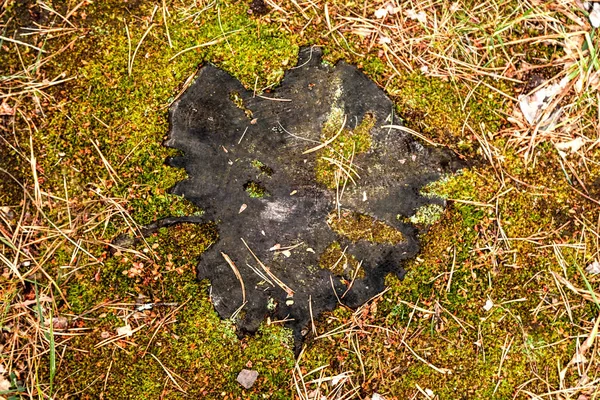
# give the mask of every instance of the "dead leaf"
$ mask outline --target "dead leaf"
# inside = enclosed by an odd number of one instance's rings
[[[560,143],[556,143],[555,146],[562,156],[566,156],[565,152],[575,153],[576,152],[584,145],[584,141],[582,137],[578,137],[574,139],[569,141]]]
[[[15,111],[14,108],[10,107],[7,102],[2,102],[0,105],[0,115],[7,115],[11,116],[14,115]]]
[[[591,10],[589,14],[589,20],[591,24],[594,28],[596,28],[600,27],[600,4],[596,2],[591,3],[590,1],[591,5]]]
[[[413,9],[405,11],[405,15],[410,19],[412,20],[416,20],[423,24],[427,23],[427,17],[424,11],[421,11],[417,12]]]
[[[66,317],[61,316],[59,317],[55,317],[52,319],[53,329],[59,330],[63,330],[68,328],[68,321]]]
[[[5,378],[4,376],[0,376],[0,392],[5,392],[10,390],[11,385],[10,381]]]
[[[564,78],[559,83],[543,86],[530,95],[523,95],[519,96],[519,106],[521,111],[527,122],[531,125],[535,125],[543,113],[543,112],[549,105],[557,94],[558,94],[568,85],[568,79]]]

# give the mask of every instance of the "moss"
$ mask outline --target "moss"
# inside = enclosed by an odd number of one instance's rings
[[[508,174],[525,179],[535,190],[519,185],[505,193],[501,192],[498,180],[490,168],[470,168],[455,176],[449,176],[428,186],[423,195],[443,197],[449,202],[449,209],[424,237],[422,254],[407,266],[407,274],[403,281],[388,276],[388,283],[391,289],[381,300],[358,315],[337,320],[339,324],[350,323],[359,317],[358,326],[379,326],[358,339],[363,342],[360,363],[356,355],[340,349],[332,354],[326,349],[332,345],[325,340],[315,343],[305,355],[305,366],[308,370],[324,365],[336,365],[331,374],[349,370],[376,375],[381,361],[399,366],[394,377],[380,377],[362,385],[402,397],[414,395],[414,385],[433,390],[439,398],[455,398],[457,393],[470,398],[505,398],[514,396],[514,391],[537,366],[568,362],[573,353],[573,340],[565,340],[574,328],[566,317],[543,312],[532,313],[539,305],[539,291],[554,285],[548,270],[556,263],[553,251],[538,247],[537,240],[541,227],[553,229],[568,223],[569,207],[574,207],[556,172],[544,173],[524,165],[523,160],[507,151],[503,166]],[[452,369],[452,375],[440,375],[424,362],[416,361],[398,340],[415,335],[406,343],[422,358],[436,367]],[[561,251],[570,275],[576,272],[576,252],[566,248]],[[548,165],[552,155],[541,155],[537,165],[547,171],[560,171],[560,167]],[[592,307],[578,310],[582,318],[594,320]],[[442,310],[440,315],[416,312],[414,306],[430,310]],[[482,308],[488,298],[493,299],[495,306],[489,313]],[[530,381],[528,391],[545,390],[543,385]],[[547,371],[550,382],[559,379],[555,370]],[[543,344],[560,342],[565,345],[552,348]],[[500,243],[493,249],[488,247],[495,237]],[[563,240],[570,241],[568,230],[562,230]],[[334,340],[350,340],[350,335],[341,335]],[[502,235],[515,239],[502,242]],[[504,363],[499,375],[498,368],[502,359]],[[399,331],[397,337],[389,332]],[[329,331],[333,326],[322,326]]]
[[[168,369],[176,373],[175,378],[188,394],[205,398],[219,395],[222,391],[242,395],[243,391],[234,378],[241,369],[250,366],[260,372],[260,378],[252,392],[271,394],[272,398],[286,398],[289,394],[284,383],[293,364],[289,331],[277,326],[263,326],[255,338],[240,343],[233,324],[218,318],[206,295],[207,285],[196,283],[194,268],[198,256],[216,240],[215,226],[184,224],[175,227],[162,229],[137,247],[135,253],[118,253],[106,262],[106,268],[100,272],[100,281],[85,288],[89,303],[81,306],[88,311],[88,319],[81,322],[80,327],[85,327],[90,319],[100,318],[103,323],[96,323],[88,334],[75,338],[73,345],[87,353],[70,352],[63,361],[63,370],[72,372],[62,378],[63,385],[83,389],[83,395],[94,398],[100,395],[110,398],[156,398],[167,393],[170,398],[183,397],[170,382],[158,360]],[[144,294],[143,303],[159,304],[145,311],[137,312],[132,308],[123,313],[116,308],[94,310],[95,303],[102,298],[127,299],[132,291]],[[116,328],[123,325],[128,315],[133,328],[143,327],[130,338],[117,341],[116,345],[96,346],[102,339],[102,335],[114,337]],[[145,263],[136,274],[129,276],[122,273]],[[83,290],[76,291],[76,284],[69,297],[80,296]],[[99,376],[107,385],[91,385]],[[149,247],[156,251],[149,261],[145,254],[150,255]],[[168,329],[161,329],[168,320]]]
[[[506,272],[496,276],[486,254],[473,252],[490,226],[488,219],[493,213],[482,212],[473,214],[473,207],[456,203],[425,238],[423,254],[407,268],[408,272],[403,281],[391,277],[387,279],[391,289],[380,301],[358,316],[345,316],[339,320],[339,324],[348,323],[354,318],[360,318],[358,324],[382,327],[370,330],[358,340],[361,344],[361,361],[351,352],[339,350],[332,354],[327,350],[331,345],[325,340],[314,343],[305,356],[304,366],[309,369],[336,361],[336,371],[361,370],[361,363],[368,372],[377,371],[382,360],[398,367],[399,374],[377,381],[378,392],[389,392],[401,397],[412,393],[415,384],[431,389],[441,398],[453,398],[457,392],[473,398],[504,398],[512,396],[513,388],[520,383],[531,363],[542,364],[558,362],[557,352],[539,348],[539,344],[546,341],[550,343],[560,339],[550,330],[534,330],[529,310],[535,306],[536,299],[496,308],[487,314],[482,308],[488,295],[499,303],[501,299],[527,297],[527,289],[518,285],[526,274]],[[435,367],[452,369],[452,375],[442,375],[423,362],[416,361],[409,351],[405,351],[400,339],[405,338],[404,329],[409,322],[414,335],[408,342],[410,348]],[[504,360],[501,376],[496,375],[508,337],[522,337],[525,330],[528,341],[513,340],[509,357]],[[437,301],[443,307],[439,317],[416,312],[409,304],[432,310]],[[442,273],[451,269],[453,264],[454,270],[449,293],[447,275]],[[346,334],[332,340],[350,340]],[[447,309],[461,324],[442,310]],[[335,326],[321,326],[330,331]],[[493,283],[489,287],[490,275]],[[397,328],[399,333],[392,334]],[[555,371],[549,373],[555,377]]]
[[[339,218],[335,211],[329,215],[327,221],[332,230],[339,234],[353,241],[365,240],[374,243],[379,243],[396,244],[401,242],[405,239],[401,232],[385,223],[365,214],[361,214],[356,212],[344,211]]]
[[[167,108],[200,64],[210,61],[240,79],[246,87],[260,89],[277,83],[286,67],[294,64],[298,49],[277,23],[248,16],[245,2],[215,3],[204,10],[202,3],[188,7],[166,1],[169,38],[160,12],[154,13],[154,6],[146,3],[108,1],[87,4],[71,16],[73,23],[89,27],[88,31],[49,42],[51,53],[72,42],[68,50],[46,64],[48,76],[78,76],[52,93],[61,99],[33,134],[41,184],[47,193],[63,195],[66,182],[73,217],[90,221],[82,230],[81,237],[107,240],[128,228],[129,215],[143,225],[164,216],[202,214],[200,210],[186,200],[167,192],[176,182],[185,178],[185,171],[164,166],[164,160],[176,152],[161,146],[168,129]],[[189,395],[199,398],[214,398],[224,392],[247,398],[264,392],[272,398],[289,398],[287,379],[293,361],[288,332],[280,327],[266,326],[253,340],[239,341],[233,325],[220,321],[208,299],[208,287],[195,281],[197,257],[218,237],[214,225],[184,225],[159,232],[131,252],[121,251],[111,258],[100,245],[89,250],[103,264],[80,268],[58,280],[71,310],[63,303],[61,311],[86,316],[72,321],[87,333],[74,339],[72,345],[83,352],[68,352],[62,360],[57,380],[63,393],[76,393],[85,398],[184,398],[173,386],[163,368],[149,353],[154,354],[185,388]],[[141,328],[133,337],[95,348],[106,333],[112,337],[130,312],[136,316],[130,323]],[[254,390],[244,392],[235,381],[235,376],[247,363],[254,364],[261,375]],[[74,249],[67,243],[57,250],[44,269],[51,273],[73,262]],[[134,304],[140,297],[149,303],[175,303],[179,306],[158,306],[143,312],[134,312]],[[52,209],[47,213],[54,221],[64,221],[66,215]],[[177,55],[178,51],[212,41],[212,45]],[[130,304],[121,310],[103,306],[116,301]],[[29,155],[27,137],[15,147]],[[273,171],[267,166],[259,166],[261,174],[269,175]],[[86,265],[86,256],[79,256],[76,265]],[[128,27],[132,50],[128,42],[124,24]],[[244,107],[234,93],[231,100]],[[130,54],[140,45],[134,61]]]
[[[115,2],[90,5],[87,11],[103,24],[85,40],[85,47],[76,47],[61,59],[60,70],[78,75],[78,83],[69,94],[72,100],[62,106],[40,133],[40,143],[46,143],[40,151],[47,155],[40,159],[47,181],[60,183],[56,190],[62,190],[62,174],[66,174],[68,186],[75,194],[89,182],[93,182],[106,194],[127,199],[129,210],[140,223],[147,223],[159,217],[189,212],[190,208],[179,198],[165,192],[185,176],[184,170],[163,167],[164,158],[175,153],[163,147],[162,141],[168,129],[166,106],[176,95],[180,84],[195,71],[196,66],[204,60],[209,60],[233,74],[250,88],[257,84],[259,89],[277,82],[282,76],[284,67],[293,62],[297,49],[277,27],[249,17],[243,4],[221,4],[203,11],[203,20],[193,23],[183,21],[193,9],[174,8],[177,12],[168,23],[173,50],[164,44],[165,32],[155,28],[146,36],[135,59],[130,74],[128,68],[130,51],[124,38],[123,22],[115,16],[122,14],[122,5]],[[206,48],[201,52],[187,52],[172,59],[178,51],[213,39],[231,31],[235,32],[227,40]],[[132,44],[137,44],[148,27],[143,22],[134,20],[128,21]],[[151,7],[140,5],[134,12],[141,14],[153,12]],[[234,102],[243,108],[242,99],[233,92]],[[98,151],[90,144],[90,140],[97,140]],[[111,166],[116,174],[109,173],[107,165]],[[231,52],[233,45],[238,51]]]
[[[260,161],[258,160],[253,160],[250,164],[262,174],[264,174],[267,176],[271,176],[274,172],[272,168],[266,165]]]
[[[248,119],[252,119],[253,118],[253,114],[251,110],[246,107],[242,98],[238,92],[231,92],[229,97],[236,106],[237,107],[243,111]]]
[[[323,127],[321,135],[322,142],[326,142],[336,137],[329,145],[319,152],[319,156],[316,163],[316,180],[327,187],[334,189],[346,179],[354,180],[357,175],[352,164],[354,157],[359,154],[368,151],[371,145],[371,138],[370,131],[373,127],[375,123],[375,118],[370,114],[366,114],[362,121],[353,130],[342,126],[344,123],[344,114],[341,108],[333,106],[329,116]]]
[[[245,184],[244,185],[244,189],[251,198],[261,198],[270,196],[270,195],[266,189],[261,183],[253,181],[250,181]]]
[[[333,242],[327,247],[321,255],[319,261],[319,267],[323,269],[327,269],[336,275],[344,278],[351,281],[354,278],[362,279],[366,276],[364,270],[360,267],[360,263],[353,255],[345,253],[338,242]]]

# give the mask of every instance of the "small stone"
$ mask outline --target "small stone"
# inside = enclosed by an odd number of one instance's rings
[[[586,267],[586,270],[588,273],[593,275],[600,274],[600,262],[596,261],[594,261]]]
[[[3,375],[0,375],[0,391],[3,392],[9,391],[11,384],[9,380]]]
[[[596,3],[593,3],[593,5],[589,14],[589,18],[591,25],[595,28],[596,28],[600,27],[600,4]]]
[[[59,317],[55,317],[52,319],[53,329],[59,330],[63,330],[68,328],[68,322],[67,318],[61,316]]]
[[[488,299],[483,307],[483,309],[487,312],[491,310],[493,308],[494,304],[492,300]]]
[[[237,378],[237,382],[241,385],[246,389],[250,389],[254,384],[258,376],[258,372],[254,370],[243,369],[238,375]]]
[[[128,324],[125,325],[117,328],[116,331],[117,335],[121,336],[125,336],[127,337],[132,336],[133,332],[130,325]]]

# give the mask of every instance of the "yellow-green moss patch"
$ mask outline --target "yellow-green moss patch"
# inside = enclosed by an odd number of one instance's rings
[[[336,275],[348,279],[352,279],[355,277],[360,279],[364,278],[365,274],[358,260],[352,254],[347,254],[338,242],[333,242],[326,248],[320,257],[319,262],[319,266],[324,269],[327,269]]]
[[[262,174],[264,174],[268,176],[270,176],[274,173],[273,169],[259,160],[251,160],[251,165]]]
[[[370,216],[356,212],[347,211],[343,211],[339,218],[337,212],[332,212],[328,217],[327,221],[332,230],[341,235],[355,242],[361,240],[365,240],[374,243],[398,244],[404,240],[404,236],[401,232],[385,223]]]
[[[327,187],[333,189],[348,178],[357,179],[356,167],[352,165],[354,157],[358,154],[368,151],[371,145],[371,138],[370,131],[375,124],[375,118],[370,114],[366,114],[360,124],[353,129],[349,128],[347,124],[342,128],[344,121],[342,108],[333,107],[329,117],[322,129],[321,140],[325,142],[335,137],[337,138],[323,149],[319,153],[316,165],[316,180]]]

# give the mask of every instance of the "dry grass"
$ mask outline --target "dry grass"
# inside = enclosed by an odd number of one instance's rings
[[[108,225],[123,217],[117,225],[124,226],[134,224],[117,200],[100,196],[83,203],[63,198],[45,192],[43,185],[33,183],[32,187],[23,186],[23,199],[18,206],[3,206],[0,212],[0,263],[2,267],[2,287],[0,291],[3,307],[0,323],[3,327],[0,351],[2,355],[1,364],[4,371],[10,371],[11,375],[0,378],[9,379],[19,393],[37,397],[51,397],[53,390],[53,380],[62,357],[69,348],[69,339],[84,332],[75,324],[67,324],[67,318],[72,319],[68,311],[70,306],[63,293],[75,271],[84,268],[101,268],[104,256],[98,251],[109,245],[109,238],[97,238],[98,225]],[[63,254],[71,254],[70,258],[56,269],[52,262],[59,250]],[[35,156],[33,152],[30,158],[32,171],[35,177]]]
[[[361,58],[376,52],[394,73],[388,77],[388,81],[409,71],[419,71],[425,76],[438,78],[470,87],[469,94],[463,98],[463,110],[478,87],[485,86],[515,103],[514,114],[508,117],[513,126],[494,135],[505,135],[527,159],[531,158],[534,150],[539,144],[548,141],[559,146],[579,137],[583,141],[584,149],[597,146],[598,136],[586,136],[585,132],[595,130],[598,115],[590,115],[589,108],[598,106],[596,93],[599,83],[598,44],[585,15],[573,0],[562,0],[550,3],[536,0],[511,2],[493,1],[474,2],[412,1],[382,1],[366,4],[362,7],[331,6],[313,1],[293,1],[290,7],[300,11],[308,21],[325,19],[328,30],[324,35]],[[559,82],[565,77],[569,82],[548,99],[531,122],[526,119],[516,103],[524,97]],[[506,92],[507,84],[525,88],[519,96]],[[360,53],[347,44],[361,42]],[[539,75],[537,84],[529,87],[533,75]],[[534,55],[526,54],[533,48],[540,49]]]
[[[406,372],[414,364],[421,364],[440,377],[454,374],[453,365],[436,365],[428,360],[427,353],[431,358],[431,345],[423,348],[424,336],[423,322],[431,321],[440,335],[454,327],[468,337],[480,337],[481,326],[477,327],[459,319],[437,302],[427,306],[402,302],[411,310],[406,325],[390,327],[376,317],[378,303],[382,300],[379,296],[341,320],[331,316],[326,323],[336,325],[333,329],[315,336],[311,345],[323,348],[334,345],[355,360],[354,367],[346,366],[332,367],[329,362],[319,366],[308,370],[304,361],[304,349],[298,358],[294,371],[293,380],[297,398],[304,400],[347,399],[364,398],[364,388],[374,381],[384,388],[393,383],[399,373]],[[537,350],[564,347],[566,341],[576,344],[565,365],[552,366],[559,369],[558,381],[550,381],[541,374],[533,370],[523,375],[520,384],[516,385],[513,398],[548,399],[592,399],[597,395],[600,382],[598,367],[598,327],[600,323],[600,313],[594,321],[571,320],[572,327],[577,334],[553,343],[541,345]],[[590,281],[588,288],[579,288],[567,280],[565,270],[562,274],[549,270],[544,274],[554,277],[557,289],[562,295],[560,300],[553,298],[545,291],[539,291],[539,306],[530,311],[535,314],[544,313],[559,318],[570,313],[571,309],[587,307],[590,303],[600,309],[600,293],[592,291],[600,281],[597,277]],[[525,348],[530,345],[524,341],[519,344],[519,335],[508,334],[504,337],[496,375],[497,379],[496,390],[503,380],[503,364],[509,357],[513,347]],[[416,384],[411,399],[438,399],[436,386],[422,387]],[[380,346],[371,347],[373,343],[383,343],[385,349],[394,348],[393,365]],[[481,349],[484,361],[487,343],[481,339],[474,343]],[[502,308],[512,301],[506,301],[492,306]],[[547,387],[548,391],[539,391],[540,384]],[[371,398],[375,400],[377,391],[371,391]],[[560,264],[560,249],[557,254]]]
[[[88,330],[67,322],[69,306],[64,291],[74,273],[83,268],[100,268],[103,260],[102,251],[111,238],[95,236],[104,228],[122,218],[117,224],[134,229],[135,224],[123,206],[124,200],[105,197],[99,188],[91,190],[85,201],[69,198],[70,189],[64,180],[64,192],[57,194],[47,190],[39,173],[34,137],[39,125],[44,124],[48,110],[55,106],[56,101],[49,89],[78,78],[61,74],[49,77],[45,76],[45,66],[70,48],[84,30],[73,25],[68,19],[83,3],[79,3],[65,15],[61,15],[44,2],[37,2],[36,11],[48,13],[48,18],[45,23],[22,29],[13,29],[9,19],[0,38],[3,49],[16,55],[20,65],[20,71],[0,77],[0,109],[1,127],[0,146],[15,153],[21,162],[19,178],[0,164],[0,171],[8,186],[17,187],[22,193],[22,198],[0,204],[0,267],[2,272],[0,294],[2,305],[0,343],[0,398],[7,395],[43,398],[51,398],[54,390],[54,380],[62,358],[69,349],[70,339]],[[72,39],[52,53],[44,49],[48,42],[66,35]],[[51,265],[58,253],[72,255],[58,269]],[[118,178],[96,145],[92,142],[113,179]],[[8,12],[5,4],[0,7],[3,15]],[[1,195],[0,200],[9,200]]]

